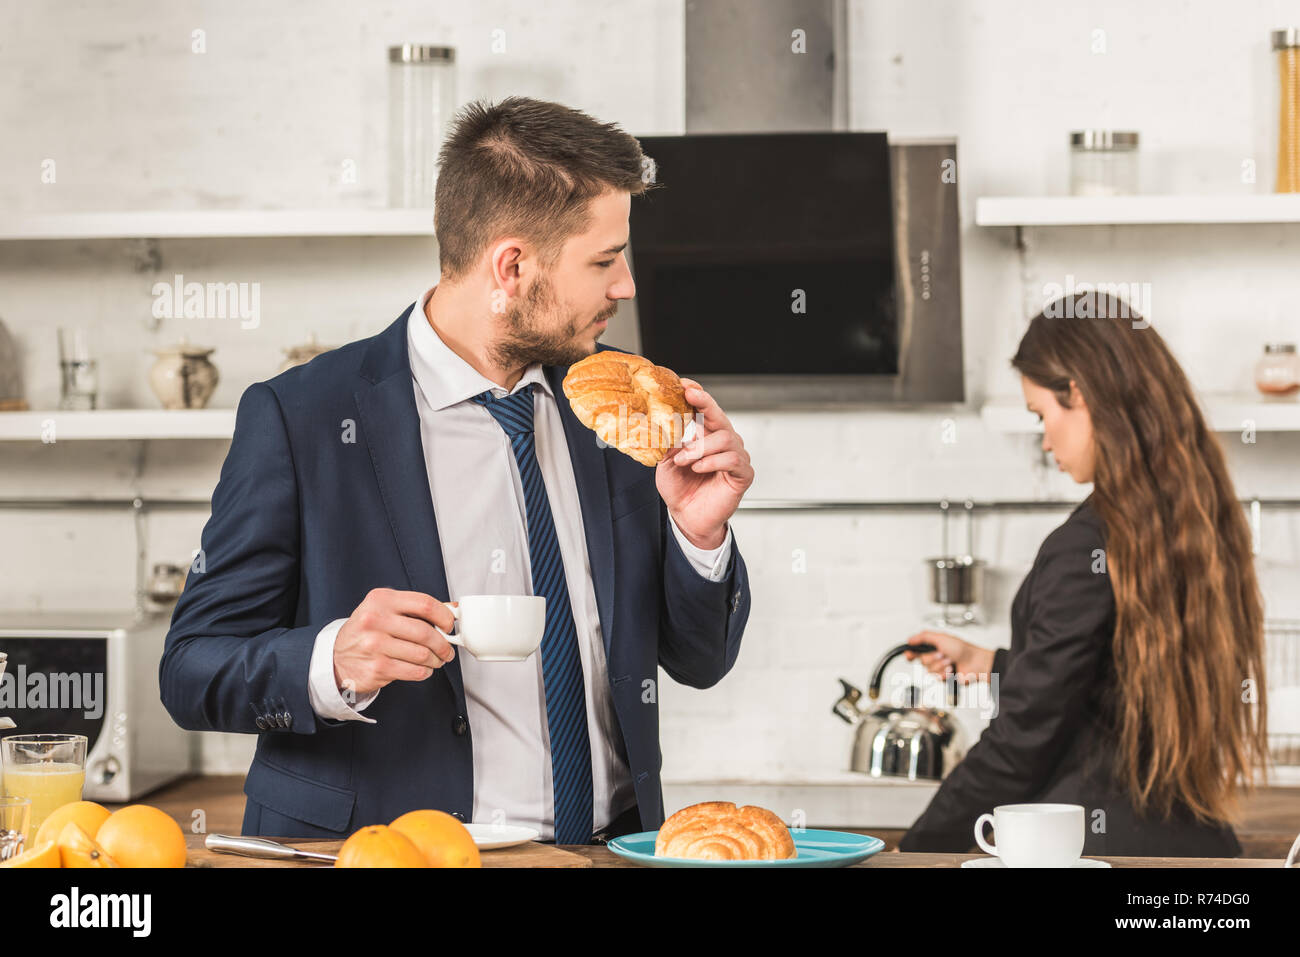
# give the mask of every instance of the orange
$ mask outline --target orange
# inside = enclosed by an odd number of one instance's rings
[[[403,834],[424,854],[430,867],[481,867],[480,853],[469,832],[459,820],[450,814],[437,810],[415,810],[402,815],[391,823],[391,827]]]
[[[48,841],[58,842],[68,822],[75,820],[92,839],[97,833],[99,828],[110,815],[109,811],[98,803],[87,801],[76,801],[61,806],[48,816],[38,829],[34,843],[38,845]]]
[[[149,805],[131,805],[113,812],[96,833],[95,839],[103,850],[120,866],[129,868],[152,867],[176,868],[186,866],[186,841],[180,826],[163,811]]]
[[[119,867],[116,863],[90,835],[75,821],[69,821],[60,835],[58,845],[61,856],[62,867],[69,868]]]
[[[52,841],[45,844],[36,845],[15,857],[0,862],[0,867],[35,868],[56,868],[61,866],[59,848],[57,844]]]
[[[346,868],[370,868],[425,867],[429,866],[424,856],[409,839],[399,832],[385,825],[372,825],[361,828],[348,838],[340,849],[335,866]]]

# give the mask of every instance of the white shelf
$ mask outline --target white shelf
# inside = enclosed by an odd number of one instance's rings
[[[1300,400],[1264,400],[1248,395],[1210,395],[1202,398],[1202,406],[1211,429],[1217,432],[1239,432],[1252,422],[1255,431],[1285,432],[1300,431]],[[994,399],[985,403],[980,411],[982,422],[990,431],[1006,433],[1040,433],[1042,428],[1035,415],[1027,411],[1021,399]]]
[[[327,236],[410,236],[433,237],[433,209],[358,208],[354,209],[144,211],[56,213],[0,212],[0,241],[135,238],[197,238]]]
[[[110,410],[78,411],[44,410],[16,412],[0,412],[0,441],[48,441],[47,423],[52,423],[54,442],[69,440],[210,439],[229,439],[234,435],[235,409],[167,410],[114,409]]]
[[[1262,400],[1252,396],[1209,396],[1204,399],[1204,405],[1212,429],[1221,432],[1242,432],[1248,421],[1253,422],[1255,431],[1300,431],[1300,400]]]
[[[1084,225],[1281,223],[1300,223],[1300,194],[1252,195],[1161,195],[1098,197],[1052,196],[1030,197],[979,197],[976,202],[976,224],[982,226],[1061,226]]]

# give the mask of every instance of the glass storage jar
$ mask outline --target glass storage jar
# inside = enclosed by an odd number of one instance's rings
[[[1139,185],[1137,148],[1139,144],[1138,132],[1094,129],[1074,131],[1070,135],[1070,193],[1076,196],[1108,196],[1137,194]]]
[[[389,206],[401,208],[433,208],[437,154],[443,135],[455,108],[454,70],[455,52],[453,47],[406,44],[389,48]]]
[[[1272,31],[1272,48],[1277,55],[1279,74],[1279,93],[1278,162],[1276,182],[1276,193],[1300,193],[1300,27]]]
[[[1255,368],[1255,380],[1258,391],[1263,395],[1269,397],[1288,397],[1300,392],[1300,360],[1294,343],[1273,343],[1265,345],[1265,355],[1260,359]]]

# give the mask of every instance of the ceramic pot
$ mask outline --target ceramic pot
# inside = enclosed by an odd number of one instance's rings
[[[150,373],[150,385],[165,409],[203,409],[211,397],[219,380],[218,369],[208,358],[216,349],[191,345],[183,340],[175,346],[152,350],[158,357]]]
[[[335,346],[322,345],[317,342],[315,335],[311,333],[307,343],[282,350],[287,357],[277,372],[283,372],[300,365],[307,363],[318,355],[332,350]]]

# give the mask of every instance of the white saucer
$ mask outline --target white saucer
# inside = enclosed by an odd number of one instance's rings
[[[536,829],[518,825],[497,825],[471,822],[465,825],[480,850],[496,849],[514,846],[536,840],[541,834]]]
[[[998,857],[986,857],[965,861],[960,865],[964,868],[1003,868],[1007,866]],[[1074,868],[1110,868],[1111,866],[1108,862],[1085,858],[1081,858],[1070,867]]]

